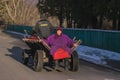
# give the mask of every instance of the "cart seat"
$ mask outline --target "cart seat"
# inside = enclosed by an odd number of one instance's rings
[[[36,36],[30,36],[29,39],[38,40],[40,39]]]

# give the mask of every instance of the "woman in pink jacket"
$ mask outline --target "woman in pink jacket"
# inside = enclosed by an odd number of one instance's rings
[[[61,27],[57,27],[56,32],[56,33],[48,37],[46,43],[51,47],[50,54],[53,55],[54,55],[57,50],[61,48],[62,49],[66,51],[70,54],[72,53],[71,47],[73,46],[77,46],[76,42],[75,44],[74,41],[67,36],[68,35],[63,34],[63,31]]]
[[[67,36],[68,35],[63,34],[63,31],[61,27],[57,27],[56,29],[56,33],[52,35],[47,38],[46,43],[51,47],[50,52],[50,53],[53,57],[55,61],[56,60],[67,58],[70,57],[70,56],[72,53],[71,47],[73,46],[77,47],[77,44],[71,39]]]

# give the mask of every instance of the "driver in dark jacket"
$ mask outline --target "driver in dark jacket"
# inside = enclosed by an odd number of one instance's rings
[[[34,26],[33,30],[37,36],[39,36],[41,38],[45,38],[45,39],[49,36],[51,35],[53,27],[52,27],[51,23],[47,20],[45,16],[41,16],[39,21],[37,22],[35,28]]]
[[[52,33],[53,28],[51,24],[47,19],[45,16],[41,16],[39,21],[37,22],[35,27],[33,29],[33,33],[32,34],[36,36],[39,36],[40,38],[47,39],[47,37],[51,35]],[[49,54],[47,53],[49,53],[48,49],[47,51],[45,47],[42,47],[44,50],[46,54],[46,55],[49,59],[49,64],[51,67],[52,61],[52,56]]]

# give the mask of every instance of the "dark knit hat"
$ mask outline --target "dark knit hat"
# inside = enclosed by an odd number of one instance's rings
[[[56,31],[61,30],[62,31],[63,30],[62,27],[58,27],[57,26]]]

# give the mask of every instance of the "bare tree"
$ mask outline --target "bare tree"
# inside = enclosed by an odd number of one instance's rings
[[[35,5],[33,5],[33,1],[35,0],[27,2],[26,0],[3,0],[1,1],[5,4],[4,5],[6,12],[6,16],[8,20],[8,22],[12,23],[13,24],[29,25],[33,26],[34,24],[35,26],[36,20],[37,22],[39,18],[39,14],[37,9]]]

